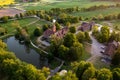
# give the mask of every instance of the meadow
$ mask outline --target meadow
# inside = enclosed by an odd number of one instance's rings
[[[51,23],[43,20],[40,20],[35,23],[31,24],[29,23],[32,23],[34,21],[36,21],[36,19],[37,18],[23,18],[25,19],[21,19],[17,20],[18,24],[22,27],[26,27],[25,26],[27,27],[30,34],[32,34],[34,29],[37,27],[41,26],[48,23]],[[15,21],[10,21],[6,23],[0,23],[0,27],[2,27],[6,29],[7,29],[9,35],[9,33],[11,33],[15,32],[15,27],[12,26],[14,22],[15,24],[16,22],[17,21],[13,22]],[[30,24],[30,25],[29,26],[29,24]]]
[[[112,5],[117,3],[115,2],[101,1],[86,0],[66,0],[68,1],[62,0],[57,1],[59,0],[42,0],[41,2],[37,2],[31,3],[32,2],[26,3],[21,3],[23,9],[24,8],[26,10],[34,10],[32,9],[37,10],[42,10],[40,9],[45,10],[50,10],[52,8],[64,8],[73,7],[77,6],[81,8],[87,8],[91,6],[98,5],[96,6],[103,5]]]
[[[120,13],[120,8],[114,8],[116,7],[112,8],[111,8],[99,10],[92,11],[78,12],[72,13],[69,15],[78,16],[82,16],[83,18],[87,18],[96,17],[100,15],[107,16],[105,15],[116,14]]]

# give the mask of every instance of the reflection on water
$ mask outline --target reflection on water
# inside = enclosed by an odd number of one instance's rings
[[[9,50],[15,53],[16,56],[21,60],[34,65],[38,68],[42,68],[43,66],[47,66],[48,64],[47,65],[48,61],[47,58],[44,57],[40,55],[33,49],[29,48],[30,47],[23,44],[20,44],[18,40],[17,40],[13,37],[11,37],[4,40],[4,41],[7,45]]]

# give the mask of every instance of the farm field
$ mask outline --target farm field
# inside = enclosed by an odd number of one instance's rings
[[[101,15],[106,16],[104,15],[116,14],[120,13],[120,8],[107,8],[109,9],[99,10],[92,11],[80,12],[76,12],[69,15],[78,16],[82,16],[84,18],[88,18],[97,16]]]
[[[91,6],[98,5],[96,6],[103,5],[109,5],[116,4],[116,2],[111,2],[103,1],[99,1],[85,0],[73,0],[75,1],[71,0],[63,1],[64,0],[60,1],[52,0],[53,1],[47,0],[39,2],[35,3],[37,2],[33,3],[21,3],[21,4],[20,8],[22,6],[23,9],[28,10],[34,10],[32,9],[37,10],[42,10],[40,9],[45,10],[50,10],[52,8],[64,8],[73,7],[77,6],[81,8],[87,8]]]

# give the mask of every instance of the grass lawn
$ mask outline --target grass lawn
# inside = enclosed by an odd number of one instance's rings
[[[84,44],[85,49],[84,53],[80,59],[78,60],[80,61],[85,60],[85,61],[92,56],[91,55],[90,53],[91,51],[91,46],[88,44]]]
[[[12,23],[15,23],[12,21],[10,21],[6,23],[0,23],[0,26],[7,29],[8,33],[12,33],[15,29],[16,28],[12,27]],[[26,19],[17,20],[21,27],[23,27],[31,22],[36,20],[36,18],[24,18]]]
[[[44,0],[40,2],[30,3],[21,3],[22,7],[27,10],[32,10],[33,9],[38,10],[43,9],[44,10],[48,10],[52,8],[65,8],[79,6],[81,8],[88,7],[96,5],[102,5],[102,4],[106,5],[115,4],[115,2],[108,1],[110,2],[106,1],[99,1],[85,0],[73,0],[75,1],[71,0],[66,0],[68,1],[63,0],[59,1],[55,0]]]
[[[33,32],[36,27],[41,27],[42,29],[42,25],[46,24],[50,24],[52,23],[44,20],[40,20],[35,23],[28,26],[28,30],[30,35],[32,35]]]
[[[78,16],[82,16],[84,18],[88,18],[96,16],[99,16],[101,13],[104,17],[104,15],[112,14],[116,14],[120,13],[120,8],[107,8],[109,9],[99,10],[92,11],[80,12],[76,12],[69,15]]]
[[[120,31],[120,20],[112,20],[114,21],[109,21],[113,24],[113,28],[116,30]],[[117,25],[117,29],[116,27]]]

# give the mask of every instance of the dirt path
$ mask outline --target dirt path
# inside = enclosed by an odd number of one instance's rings
[[[12,17],[16,15],[17,14],[25,12],[24,11],[13,8],[4,8],[0,10],[0,17],[7,16],[12,16]]]

